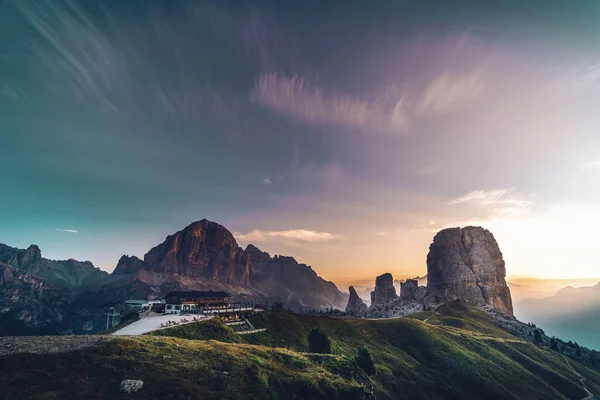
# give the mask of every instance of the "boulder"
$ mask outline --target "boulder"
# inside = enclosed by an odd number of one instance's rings
[[[143,387],[143,381],[141,380],[131,380],[127,379],[120,382],[120,391],[124,393],[128,393],[135,392],[142,389]]]
[[[375,307],[379,305],[386,304],[391,302],[397,298],[396,290],[393,284],[393,278],[390,273],[386,273],[377,277],[374,291],[371,292],[371,307]]]
[[[363,301],[358,295],[356,291],[353,286],[349,286],[349,294],[350,294],[347,306],[346,307],[346,313],[353,315],[361,315],[366,313],[368,309],[367,305]]]
[[[505,279],[506,272],[503,258],[497,243],[492,233],[482,227],[447,228],[436,234],[427,254],[428,282],[427,288],[429,301],[448,301],[456,299],[462,299],[474,305],[479,306],[487,305],[509,316],[513,316],[513,309],[511,295]]]

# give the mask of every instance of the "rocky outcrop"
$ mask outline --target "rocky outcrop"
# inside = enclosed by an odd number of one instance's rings
[[[371,307],[389,303],[397,298],[396,290],[393,284],[393,278],[390,273],[386,273],[381,275],[376,278],[375,288],[373,292],[371,292]]]
[[[41,252],[38,246],[34,245],[29,246],[26,250],[14,248],[0,243],[0,261],[33,276],[41,278],[62,287],[72,288],[85,286],[91,284],[107,277],[107,273],[99,269],[94,267],[92,263],[88,261],[81,262],[73,259],[58,261],[46,259],[41,256]]]
[[[418,281],[413,279],[409,279],[404,282],[400,282],[400,298],[404,300],[414,300],[415,298],[415,293],[418,287]]]
[[[404,316],[412,314],[423,310],[424,306],[422,302],[416,300],[415,296],[419,288],[417,280],[408,280],[405,282],[401,282],[401,291],[400,296],[397,296],[392,275],[389,273],[376,277],[376,284],[375,289],[371,294],[372,303],[365,316],[372,318],[386,318]]]
[[[510,291],[505,280],[506,271],[504,261],[496,240],[490,232],[480,227],[447,228],[436,234],[427,254],[428,282],[427,289],[429,293],[427,297],[429,301],[438,302],[462,299],[477,306],[488,305],[509,316],[513,316],[513,309]]]
[[[400,295],[399,297],[403,300],[417,301],[422,302],[428,292],[425,286],[418,286],[418,279],[409,279],[400,283],[401,289]]]
[[[24,335],[55,334],[60,332],[59,326],[65,317],[65,307],[69,301],[68,295],[60,288],[48,281],[28,274],[16,268],[0,262],[0,336],[11,335]]]
[[[356,291],[353,286],[349,286],[349,297],[347,305],[345,310],[348,314],[356,316],[360,315],[364,315],[368,310],[367,306],[358,295]]]
[[[116,267],[111,274],[118,275],[133,274],[139,271],[143,268],[143,261],[135,256],[131,256],[123,255],[119,260]]]
[[[248,245],[245,252],[251,268],[251,287],[273,302],[282,302],[294,309],[313,309],[332,308],[344,309],[348,300],[348,296],[338,290],[333,282],[324,280],[309,266],[297,262],[293,257],[277,256],[272,257],[267,253],[261,251],[253,245]]]
[[[163,243],[150,250],[144,257],[143,268],[152,272],[177,275],[192,279],[206,279],[216,281],[223,284],[250,287],[250,266],[248,262],[248,258],[229,230],[218,224],[204,219],[190,225],[183,230],[167,237]]]

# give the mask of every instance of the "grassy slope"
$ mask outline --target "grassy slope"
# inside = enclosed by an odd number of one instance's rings
[[[581,398],[585,395],[578,381],[560,355],[525,342],[498,328],[488,315],[469,308],[460,303],[438,308],[435,312],[421,313],[409,318],[378,320],[345,319],[291,314],[286,312],[264,313],[251,318],[256,327],[269,327],[266,333],[237,337],[247,343],[272,347],[282,347],[301,352],[307,351],[306,336],[312,328],[318,327],[328,332],[338,353],[351,359],[360,343],[366,345],[373,355],[379,370],[373,378],[378,398],[396,398],[399,392],[409,397],[446,398],[520,398],[524,399],[547,398]],[[579,372],[586,376],[589,389],[600,394],[600,374],[573,362]],[[162,331],[166,334],[180,336],[182,329]],[[186,326],[184,337],[193,338]],[[420,322],[428,318],[428,323]]]
[[[373,355],[379,369],[374,381],[378,398],[395,398],[397,393],[404,393],[408,398],[417,397],[455,399],[502,398],[542,399],[555,398],[581,398],[585,395],[576,378],[570,371],[560,356],[522,341],[495,327],[484,313],[469,312],[468,318],[440,310],[441,315],[430,320],[431,324],[408,318],[373,321],[365,320],[346,320],[279,313],[262,314],[254,319],[254,325],[271,327],[268,333],[247,337],[254,343],[287,347],[301,351],[306,351],[306,335],[314,326],[326,330],[339,347],[341,353],[349,356],[353,354],[358,344],[365,344]],[[579,367],[581,373],[598,382],[600,374]],[[599,386],[589,388],[598,392]],[[449,322],[451,326],[441,325]]]
[[[378,370],[372,378],[377,398],[478,399],[513,398],[522,399],[582,399],[585,395],[577,379],[559,355],[518,339],[499,329],[486,314],[455,304],[409,318],[378,320],[345,319],[291,314],[286,312],[269,312],[253,316],[254,326],[270,328],[266,333],[238,336],[217,320],[187,325],[160,331],[153,336],[115,340],[100,348],[56,355],[17,355],[0,358],[0,370],[10,370],[11,374],[0,374],[0,387],[14,397],[26,387],[33,393],[51,390],[56,395],[36,398],[68,398],[71,392],[92,398],[113,398],[121,378],[141,379],[145,381],[143,392],[130,398],[358,398],[364,395],[366,378],[352,361],[357,345],[364,344],[373,354]],[[315,326],[329,332],[338,355],[317,357],[300,353],[307,350],[306,335]],[[587,378],[588,389],[600,394],[600,374],[573,362],[573,366]],[[230,343],[157,337],[157,335],[171,335],[191,339],[217,338]]]
[[[239,344],[227,344],[216,341],[193,341],[173,338],[145,337],[116,338],[101,346],[67,353],[49,354],[22,354],[0,357],[0,399],[112,399],[116,398],[135,399],[290,399],[299,398],[322,399],[329,398],[358,399],[363,397],[366,389],[356,381],[365,379],[364,373],[347,360],[338,356],[314,356],[298,354],[289,350]],[[140,379],[144,381],[143,391],[129,395],[119,394],[119,384],[122,379]]]

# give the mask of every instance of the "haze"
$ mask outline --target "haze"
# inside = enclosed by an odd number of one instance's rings
[[[110,272],[122,254],[141,256],[167,235],[205,217],[231,228],[241,245],[252,243],[271,253],[291,255],[313,266],[321,276],[339,282],[370,278],[387,271],[399,277],[426,274],[425,258],[434,233],[447,226],[481,225],[493,232],[505,257],[508,274],[553,278],[598,278],[600,263],[597,253],[597,228],[600,224],[600,35],[598,2],[506,2],[488,9],[488,2],[463,2],[461,8],[425,2],[332,3],[250,2],[242,6],[194,2],[31,2],[14,0],[0,4],[0,211],[0,242],[22,248],[36,242],[46,258],[88,260]]]

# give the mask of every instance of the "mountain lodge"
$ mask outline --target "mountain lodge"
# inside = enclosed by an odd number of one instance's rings
[[[227,292],[210,290],[208,291],[171,291],[163,298],[165,302],[165,314],[191,314],[218,315],[227,319],[238,319],[249,316],[254,313],[254,305],[243,305],[238,302],[230,303],[231,296]]]

